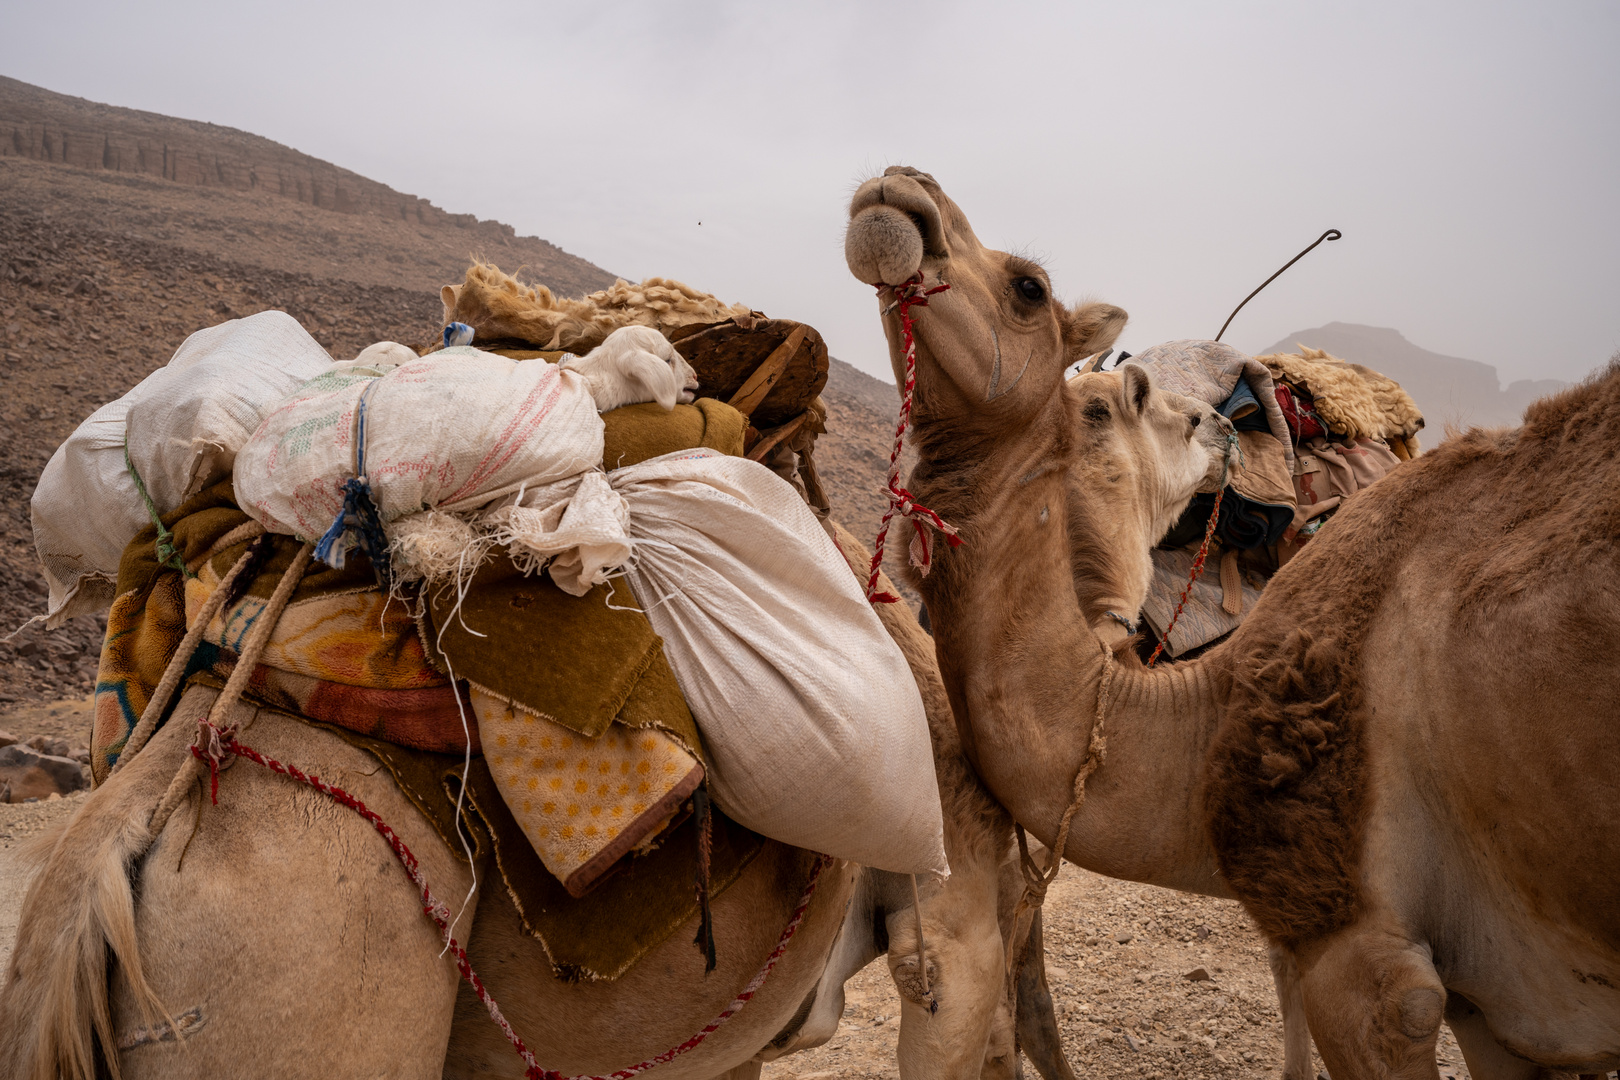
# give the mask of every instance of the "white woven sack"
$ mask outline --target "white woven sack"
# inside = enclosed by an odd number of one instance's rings
[[[236,457],[235,486],[239,506],[272,531],[315,541],[329,529],[344,505],[343,482],[357,476],[360,405],[364,397],[364,472],[383,525],[432,508],[452,514],[473,510],[528,487],[552,483],[598,467],[603,450],[603,427],[584,377],[540,359],[516,361],[467,347],[453,347],[387,370],[356,364],[339,366],[312,380],[275,409]]]
[[[274,404],[332,363],[329,354],[292,318],[281,311],[268,311],[196,332],[186,339],[166,366],[155,371],[124,396],[97,410],[58,448],[42,474],[30,504],[35,544],[50,590],[45,624],[52,629],[73,616],[103,610],[113,599],[120,557],[128,544],[151,519],[125,463],[125,443],[159,514],[173,511],[191,495],[231,473],[233,458]]]
[[[911,669],[866,600],[843,558],[796,491],[763,465],[701,449],[669,455],[609,473],[611,484],[627,501],[635,554],[626,571],[637,600],[648,615],[714,759],[711,775],[717,801],[739,823],[780,841],[899,873],[948,872],[942,839],[941,809],[924,707]]]

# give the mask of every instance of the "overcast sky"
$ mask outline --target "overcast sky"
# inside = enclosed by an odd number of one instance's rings
[[[1063,297],[1105,297],[1133,314],[1122,344],[1133,352],[1164,339],[1212,336],[1241,297],[1328,226],[1344,230],[1265,291],[1236,320],[1226,340],[1255,351],[1289,332],[1336,320],[1394,327],[1424,348],[1496,364],[1504,379],[1580,376],[1620,348],[1620,2],[1453,3],[1008,3],[418,4],[24,3],[0,0],[7,75],[94,100],[235,126],[291,145],[454,210],[505,221],[629,278],[661,274],[820,328],[836,356],[888,377],[872,291],[851,278],[842,261],[843,208],[858,181],[897,162],[931,171],[967,212],[982,241],[1041,258]]]

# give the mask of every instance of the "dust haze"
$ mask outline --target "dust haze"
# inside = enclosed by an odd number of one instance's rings
[[[68,94],[247,129],[461,212],[499,219],[628,278],[664,274],[822,329],[835,356],[889,378],[871,294],[843,268],[842,207],[855,182],[893,162],[936,172],[991,242],[1042,258],[1064,295],[1107,297],[1133,313],[1124,348],[1215,332],[1236,301],[1328,226],[1344,230],[1263,293],[1235,321],[1227,340],[1256,351],[1300,328],[1339,322],[1394,328],[1425,349],[1495,365],[1503,381],[1579,377],[1620,348],[1620,62],[1620,8],[1611,3],[1280,5],[749,5],[278,5],[6,4],[7,37],[29,47],[9,52],[3,73]]]

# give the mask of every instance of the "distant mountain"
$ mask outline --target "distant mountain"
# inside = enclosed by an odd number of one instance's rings
[[[1533,401],[1571,385],[1554,379],[1516,381],[1503,388],[1495,368],[1484,363],[1431,352],[1411,343],[1398,330],[1337,322],[1291,334],[1262,352],[1297,352],[1299,344],[1321,349],[1341,359],[1365,365],[1399,382],[1415,400],[1428,422],[1423,444],[1433,446],[1446,426],[1517,426],[1522,420],[1523,409]]]
[[[246,256],[265,265],[373,284],[430,288],[461,279],[469,253],[481,253],[511,271],[526,265],[528,279],[543,282],[563,295],[578,295],[610,285],[616,276],[541,239],[517,236],[512,226],[466,214],[452,214],[424,200],[260,136],[232,128],[92,102],[0,76],[0,163],[16,165],[29,161],[76,167],[52,176],[60,210],[101,219],[99,224],[237,260]],[[13,169],[13,176],[39,175]]]

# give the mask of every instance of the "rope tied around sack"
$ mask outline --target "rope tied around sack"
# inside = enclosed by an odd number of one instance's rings
[[[932,553],[930,528],[941,533],[952,547],[962,544],[958,531],[933,511],[915,501],[915,497],[899,483],[899,464],[906,432],[910,423],[915,385],[916,349],[911,308],[928,305],[928,298],[949,289],[951,285],[943,282],[925,291],[922,287],[923,279],[920,271],[902,285],[874,284],[880,295],[886,289],[893,290],[901,324],[905,369],[901,402],[886,482],[888,504],[875,542],[865,594],[870,603],[897,603],[900,597],[886,591],[879,593],[877,587],[883,560],[886,540],[892,519],[897,516],[910,521],[915,531],[910,548],[910,561],[925,577],[931,569]]]
[[[1028,934],[1035,912],[1042,907],[1048,889],[1059,875],[1072,822],[1085,802],[1087,781],[1106,760],[1107,744],[1105,722],[1116,664],[1110,651],[1104,648],[1102,673],[1098,684],[1096,716],[1088,740],[1086,753],[1073,782],[1071,801],[1061,816],[1045,867],[1038,866],[1029,852],[1026,834],[1021,824],[1014,826],[1020,854],[1020,868],[1025,885],[1013,915],[1013,941],[1022,943],[1016,952],[1010,949],[1007,956],[1006,981],[1010,993],[1014,993],[1013,978],[1028,949]]]
[[[126,433],[123,449],[126,468],[143,502],[149,517],[156,529],[155,551],[159,564],[177,569],[186,579],[194,576],[174,542],[173,534],[164,525],[161,515],[132,459]]]

